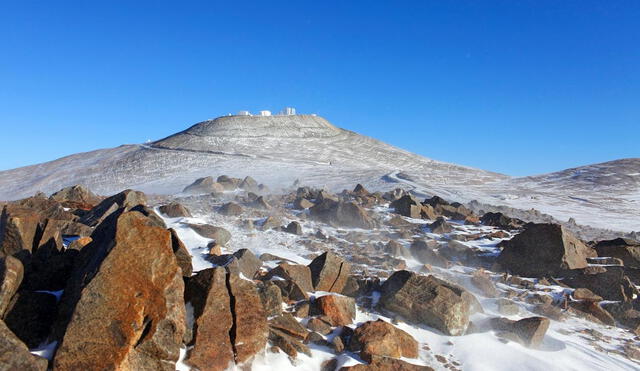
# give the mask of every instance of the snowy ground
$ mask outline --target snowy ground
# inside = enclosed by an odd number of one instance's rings
[[[573,317],[563,322],[553,321],[539,350],[533,350],[512,342],[504,343],[488,328],[487,318],[499,315],[495,299],[484,297],[468,283],[472,269],[461,266],[455,266],[450,269],[434,268],[433,274],[465,286],[473,291],[480,301],[486,313],[473,315],[472,320],[479,329],[478,333],[462,336],[447,336],[432,328],[412,325],[400,321],[397,326],[411,335],[420,342],[420,359],[405,360],[412,363],[428,365],[438,370],[446,370],[445,365],[436,359],[436,355],[444,357],[448,364],[464,370],[618,370],[638,370],[640,366],[621,355],[622,344],[634,341],[630,333],[619,328],[604,326]],[[193,256],[194,271],[198,271],[213,266],[205,258],[207,253],[206,246],[209,240],[200,236],[182,223],[208,223],[228,229],[233,237],[225,248],[228,253],[247,247],[257,256],[268,253],[303,264],[309,263],[314,253],[299,242],[320,228],[327,235],[333,236],[342,241],[344,236],[350,232],[368,233],[363,230],[336,229],[305,219],[298,219],[293,211],[285,223],[296,218],[304,227],[304,237],[277,231],[250,231],[238,225],[239,217],[224,217],[212,211],[192,218],[165,218],[168,227],[174,228]],[[319,370],[323,361],[333,358],[335,354],[328,347],[312,346],[312,358],[301,354],[294,364],[282,353],[273,353],[267,350],[257,356],[252,366],[254,370]],[[360,304],[353,327],[359,323],[380,318],[390,321],[394,320]],[[464,243],[495,253],[498,240],[483,239]],[[537,285],[540,294],[561,298],[566,289],[558,286],[546,286]],[[339,365],[351,365],[361,362],[357,355],[347,352],[339,355]],[[492,227],[481,227],[458,225],[455,233],[468,234],[480,231],[491,231]],[[520,301],[521,313],[508,318],[518,319],[537,315],[529,311],[530,305]],[[406,268],[420,273],[423,266],[416,261],[408,260]],[[387,207],[379,207],[375,210],[386,218],[390,217]],[[344,249],[334,248],[335,252],[346,257]],[[500,289],[520,290],[506,285],[499,285]],[[371,233],[371,241],[378,239],[380,234]],[[408,221],[424,224],[428,221],[407,219]],[[188,370],[188,366],[181,362],[179,370]],[[425,228],[426,236],[441,237],[430,233]],[[398,240],[406,246],[410,243],[406,240]]]

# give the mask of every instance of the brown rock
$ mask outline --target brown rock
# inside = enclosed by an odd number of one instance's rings
[[[572,296],[574,300],[598,302],[598,301],[602,301],[604,299],[602,297],[595,294],[590,290],[585,288],[578,288],[573,291]]]
[[[125,208],[125,210],[129,210],[139,205],[147,205],[147,200],[146,195],[142,192],[130,190],[125,190],[102,201],[81,218],[81,223],[91,226],[96,226],[114,212],[121,208]]]
[[[35,244],[37,244],[36,235],[41,228],[41,216],[33,210],[23,207],[12,205],[5,205],[0,216],[0,257],[19,254],[23,256],[25,251],[27,256],[31,252]]]
[[[231,238],[230,232],[223,228],[214,226],[207,224],[186,224],[191,228],[197,233],[203,237],[213,239],[218,245],[224,246]]]
[[[321,201],[309,209],[311,217],[329,224],[336,226],[370,229],[374,228],[376,224],[363,208],[351,201],[348,202],[336,201],[330,198],[325,198]]]
[[[333,253],[331,252],[326,252],[313,260],[309,265],[311,272],[311,276],[314,289],[318,291],[335,292],[340,293],[344,288],[351,270],[351,265]]]
[[[300,224],[296,221],[292,221],[285,227],[283,227],[283,231],[289,233],[296,235],[302,235],[302,228]]]
[[[437,266],[442,267],[448,267],[448,261],[444,258],[435,250],[424,241],[422,240],[416,240],[411,244],[410,251],[411,255],[419,262],[423,264],[428,264]]]
[[[327,317],[333,326],[344,326],[352,323],[355,318],[355,299],[350,297],[339,295],[325,295],[316,299],[315,304],[317,307],[319,312]]]
[[[471,280],[472,284],[480,290],[484,296],[491,298],[499,296],[499,291],[498,291],[489,274],[485,271],[481,269],[477,269],[472,275]]]
[[[549,319],[542,317],[531,317],[516,321],[512,321],[505,318],[493,318],[491,322],[494,329],[500,331],[504,331],[513,334],[519,342],[528,347],[535,348],[539,347],[543,340],[550,323]]]
[[[289,313],[285,312],[269,320],[268,323],[269,327],[276,329],[285,333],[295,338],[302,340],[304,340],[309,332]]]
[[[407,271],[397,271],[382,284],[380,303],[380,308],[402,315],[406,320],[427,325],[435,328],[449,335],[463,335],[469,323],[470,308],[472,301],[472,295],[457,286],[431,276],[426,277]]]
[[[630,301],[638,293],[635,287],[624,274],[624,267],[616,266],[610,266],[606,267],[591,267],[581,270],[574,274],[563,279],[563,283],[575,288],[586,288],[606,300],[623,301]]]
[[[234,202],[229,202],[224,204],[219,208],[218,212],[223,215],[228,216],[238,216],[242,214],[243,210],[241,206]]]
[[[172,218],[185,217],[191,217],[192,215],[188,209],[183,205],[179,203],[175,202],[168,203],[170,204],[160,206],[159,209],[160,212],[168,217]]]
[[[184,188],[183,192],[191,194],[217,193],[221,193],[225,191],[225,187],[221,184],[214,181],[211,176],[198,179],[191,184]]]
[[[568,270],[584,268],[588,266],[586,258],[595,256],[595,251],[585,245],[562,226],[555,224],[529,224],[524,231],[509,240],[502,243],[503,249],[497,260],[499,264],[513,274],[529,277],[539,277],[563,274]]]
[[[304,265],[284,263],[280,263],[278,266],[269,271],[265,279],[270,279],[273,277],[279,277],[290,280],[298,284],[299,287],[305,292],[312,292],[313,290],[311,271],[309,267]]]
[[[354,366],[344,367],[340,368],[340,371],[433,371],[433,368],[426,366],[417,365],[396,359],[383,357],[375,357],[369,365],[359,364]]]
[[[109,216],[96,230],[93,235],[94,241],[80,251],[75,269],[62,298],[56,334],[60,336],[64,333],[54,361],[54,369],[59,370],[123,368],[140,369],[174,370],[185,330],[185,308],[183,298],[184,285],[181,272],[172,250],[170,231],[153,226],[153,222],[138,212],[118,213]]]
[[[80,250],[87,245],[93,241],[91,237],[81,237],[73,241],[68,245],[67,249],[72,250]]]
[[[355,351],[360,351],[360,357],[367,362],[371,362],[373,357],[377,356],[381,357],[404,358],[418,358],[418,342],[409,334],[382,320],[365,322],[356,329],[349,345],[350,350]]]
[[[84,186],[80,185],[76,185],[64,188],[57,192],[53,193],[50,197],[50,199],[61,203],[62,206],[76,209],[89,210],[99,203],[100,203],[101,199]]]

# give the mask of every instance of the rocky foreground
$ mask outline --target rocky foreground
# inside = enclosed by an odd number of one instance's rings
[[[640,298],[640,243],[630,239],[583,242],[560,225],[528,223],[499,213],[476,214],[463,205],[436,197],[421,201],[402,190],[372,194],[360,185],[337,195],[304,186],[286,194],[270,194],[269,189],[249,177],[242,179],[223,177],[199,179],[175,197],[151,196],[130,189],[105,199],[80,186],[66,188],[49,196],[42,194],[2,205],[0,232],[0,370],[165,370],[186,369],[211,370],[296,367],[302,369],[405,370],[514,368],[513,364],[486,363],[499,355],[468,351],[470,343],[481,342],[496,350],[518,353],[528,369],[580,368],[580,356],[595,360],[592,367],[632,369],[640,366]]]

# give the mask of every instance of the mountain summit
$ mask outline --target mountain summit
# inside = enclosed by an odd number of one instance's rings
[[[68,156],[49,162],[0,172],[0,199],[11,200],[33,195],[37,191],[51,193],[69,185],[82,184],[101,194],[112,194],[126,188],[135,188],[146,192],[170,194],[178,193],[197,178],[223,174],[240,177],[250,175],[275,188],[289,186],[297,179],[306,184],[338,190],[360,183],[373,190],[386,190],[398,187],[410,189],[419,196],[435,195],[465,202],[476,200],[493,205],[502,205],[525,209],[535,208],[563,220],[574,217],[578,223],[627,231],[640,230],[640,217],[638,213],[640,161],[632,159],[584,167],[541,176],[517,178],[469,167],[432,160],[353,132],[336,127],[324,118],[313,115],[282,115],[278,116],[227,116],[201,122],[166,138],[147,144],[126,145]],[[623,178],[624,182],[608,181]]]

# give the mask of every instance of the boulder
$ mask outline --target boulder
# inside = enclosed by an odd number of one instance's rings
[[[213,239],[218,245],[224,246],[231,238],[230,232],[225,229],[221,227],[214,226],[207,224],[187,224],[190,228],[203,237]]]
[[[488,212],[483,215],[480,219],[481,223],[487,226],[493,226],[502,229],[510,230],[522,228],[524,222],[518,219],[508,217],[501,213]]]
[[[259,190],[258,184],[256,180],[249,176],[246,176],[239,185],[238,187],[248,192],[258,192]]]
[[[240,184],[242,183],[242,180],[238,178],[235,178],[224,175],[220,175],[216,180],[226,191],[232,191],[238,189]]]
[[[128,189],[105,199],[83,216],[80,221],[84,224],[91,226],[96,226],[114,212],[123,207],[127,211],[138,205],[147,205],[147,199],[145,194],[141,192]]]
[[[11,256],[8,256],[4,258],[0,258],[0,319],[3,319],[6,311],[10,304],[12,299],[17,292],[23,279],[24,271],[22,263],[17,259]]]
[[[508,334],[508,339],[517,341],[526,346],[532,348],[538,348],[543,340],[550,323],[549,319],[542,317],[532,317],[514,321],[504,318],[494,318],[491,320],[491,324],[494,329]]]
[[[294,318],[292,314],[286,312],[281,314],[270,319],[268,322],[269,327],[276,329],[285,333],[295,338],[302,340],[304,340],[309,332]]]
[[[218,212],[223,215],[228,216],[237,216],[241,215],[243,211],[242,207],[238,204],[234,202],[229,202],[224,204],[219,208]]]
[[[303,234],[302,227],[299,222],[295,221],[291,221],[286,227],[283,227],[283,231],[292,234],[297,235],[301,235]]]
[[[178,265],[181,269],[183,277],[190,277],[193,272],[192,262],[192,258],[188,251],[186,247],[180,239],[177,234],[173,228],[169,229],[171,236],[172,249],[176,258]]]
[[[272,282],[268,281],[258,282],[258,289],[261,300],[267,317],[269,318],[282,314],[282,309],[283,299],[280,288]]]
[[[285,262],[279,264],[274,268],[270,270],[264,279],[270,279],[274,277],[278,277],[295,282],[304,292],[311,292],[314,290],[312,280],[311,270],[308,266],[296,264],[290,264]]]
[[[36,371],[46,371],[48,367],[48,363],[47,359],[32,355],[26,345],[19,340],[5,324],[4,322],[0,320],[0,369],[5,370]]]
[[[584,244],[563,227],[557,224],[528,224],[525,230],[510,240],[500,243],[503,249],[497,260],[502,267],[513,274],[529,277],[555,276],[566,274],[568,270],[580,269],[588,266],[586,258],[595,256],[595,251]]]
[[[409,271],[402,270],[396,272],[383,283],[381,290],[381,297],[378,305],[383,309],[400,315],[409,321],[434,327],[448,335],[456,336],[464,334],[469,323],[470,308],[473,296],[461,288],[457,286],[431,276],[421,276]]]
[[[247,249],[240,249],[232,254],[239,270],[247,279],[251,279],[255,276],[256,272],[260,269],[262,265],[262,261],[257,257],[251,251]]]
[[[0,257],[12,255],[20,254],[20,257],[29,255],[33,248],[40,240],[36,241],[37,234],[42,227],[41,224],[42,217],[36,212],[28,208],[14,205],[5,205],[0,216]]]
[[[404,247],[399,243],[397,241],[391,240],[386,244],[385,248],[385,252],[390,255],[394,257],[405,258],[411,258],[412,256],[411,251],[408,249]]]
[[[221,193],[225,191],[225,189],[223,185],[214,181],[212,177],[208,176],[208,177],[199,178],[191,184],[184,188],[183,192],[191,194],[217,193]]]
[[[50,199],[57,201],[64,207],[85,210],[89,210],[99,203],[100,203],[101,199],[84,186],[80,185],[69,186],[54,193],[50,196]]]
[[[183,217],[191,217],[192,215],[188,209],[183,205],[177,202],[172,202],[165,205],[160,206],[159,209],[160,212],[168,217],[172,218]]]
[[[314,206],[314,203],[305,198],[299,197],[298,197],[294,200],[293,204],[293,208],[297,210],[302,210],[310,208]]]
[[[374,228],[376,224],[363,208],[351,201],[347,202],[337,201],[326,196],[322,200],[309,209],[311,217],[331,225],[337,226],[357,228],[370,229]]]
[[[339,295],[335,295],[331,294],[322,296],[316,299],[314,303],[319,313],[320,313],[328,318],[332,326],[345,326],[351,324],[355,318],[356,307],[355,306],[355,299],[350,297]]]
[[[407,194],[392,202],[391,201],[390,207],[394,209],[395,213],[408,217],[418,219],[422,218],[431,219],[437,218],[433,209],[430,205],[423,205],[416,199],[412,196]]]
[[[629,301],[633,299],[634,295],[638,295],[638,291],[630,281],[628,277],[624,275],[624,267],[618,266],[609,266],[605,267],[595,266],[579,270],[571,275],[564,278],[562,282],[567,285],[574,288],[585,288],[606,300],[625,301]]]
[[[321,291],[341,293],[345,286],[346,282],[351,270],[351,265],[333,253],[331,252],[326,252],[315,258],[308,266],[310,269],[313,286],[316,291]]]
[[[479,289],[482,294],[487,297],[492,298],[496,297],[500,294],[496,287],[491,278],[489,273],[481,269],[477,269],[471,276],[471,281],[474,286]]]
[[[389,323],[379,319],[379,320],[366,322],[356,328],[349,344],[350,351],[359,351],[362,359],[368,362],[372,361],[374,357],[409,358],[418,358],[418,343],[412,336]]]
[[[182,272],[173,253],[170,232],[154,225],[153,221],[138,212],[120,211],[113,213],[98,226],[92,235],[93,241],[79,252],[75,268],[63,295],[54,334],[60,340],[53,366],[55,370],[98,369],[142,369],[175,370],[186,325]]]
[[[452,226],[442,217],[437,217],[434,223],[431,223],[429,226],[431,233],[440,234],[444,234],[452,232],[453,230]]]

